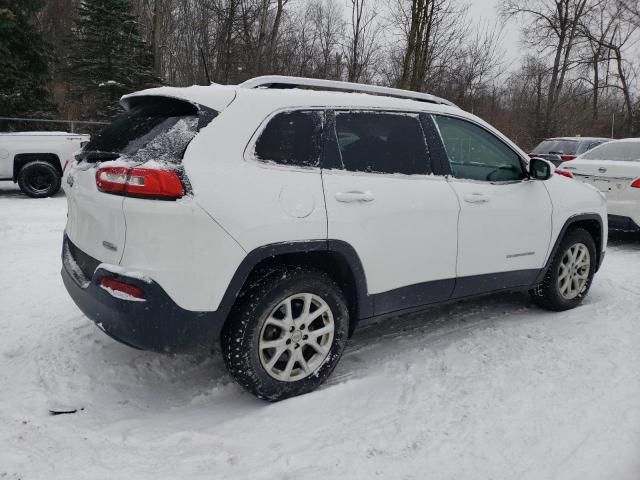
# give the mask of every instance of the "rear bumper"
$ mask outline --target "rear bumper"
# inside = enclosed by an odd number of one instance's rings
[[[216,312],[197,312],[185,310],[178,306],[156,282],[123,276],[98,267],[93,273],[85,266],[99,264],[99,262],[80,251],[65,235],[62,254],[63,266],[61,273],[65,287],[80,310],[102,330],[114,339],[135,348],[160,352],[174,353],[192,351],[200,349],[211,349],[219,337],[225,319]],[[100,287],[100,279],[107,275],[142,288],[145,294],[145,301],[133,301],[116,298]]]

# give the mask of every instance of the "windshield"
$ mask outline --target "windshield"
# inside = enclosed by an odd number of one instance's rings
[[[551,153],[556,154],[575,155],[579,146],[579,142],[571,140],[558,140],[551,139],[543,141],[533,149],[532,153],[541,154],[547,154]]]
[[[211,121],[216,115],[215,111],[198,107],[190,103],[179,100],[161,97],[144,97],[141,101],[124,114],[118,117],[107,127],[92,137],[90,141],[79,154],[79,158],[89,161],[110,160],[118,158],[135,161],[145,162],[151,160],[163,162],[180,163],[187,146],[201,128]]]
[[[589,160],[603,160],[626,161],[640,161],[640,142],[613,142],[601,145],[587,152],[580,157],[580,159]]]

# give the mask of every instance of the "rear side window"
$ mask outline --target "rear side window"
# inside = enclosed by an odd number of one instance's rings
[[[558,140],[550,139],[548,140],[544,140],[533,149],[532,153],[541,154],[551,154],[572,155],[576,155],[580,142],[571,140]]]
[[[438,126],[449,160],[453,176],[457,178],[496,182],[521,180],[524,176],[520,158],[515,152],[494,135],[481,127],[470,122],[456,118],[436,115],[434,117]]]
[[[337,112],[335,125],[338,145],[343,166],[346,170],[358,172],[387,173],[396,173],[410,175],[431,173],[431,169],[424,134],[417,114],[366,112]]]
[[[215,111],[179,100],[163,97],[142,97],[136,100],[128,111],[114,120],[110,125],[92,137],[81,153],[80,158],[90,161],[107,160],[119,158],[126,160],[145,162],[151,160],[162,162],[179,163],[182,159],[188,145],[202,127],[209,123],[217,115]]]
[[[294,111],[279,113],[273,117],[259,136],[255,146],[255,156],[258,160],[275,162],[279,164],[312,167],[317,167],[320,161],[321,151],[321,142],[323,119],[323,113],[319,111]]]
[[[612,142],[603,144],[587,152],[578,158],[588,160],[604,160],[627,161],[640,161],[640,142]]]

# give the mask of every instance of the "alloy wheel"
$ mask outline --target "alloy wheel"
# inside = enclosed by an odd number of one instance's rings
[[[562,297],[567,300],[572,300],[585,290],[589,277],[591,263],[589,249],[582,243],[577,243],[570,246],[565,252],[560,263],[557,283],[559,291]]]
[[[330,352],[333,340],[335,327],[333,314],[328,304],[320,296],[310,293],[300,293],[288,297],[276,306],[266,320],[261,330],[258,348],[261,363],[266,372],[272,377],[280,381],[293,382],[307,377],[312,374],[323,364]]]

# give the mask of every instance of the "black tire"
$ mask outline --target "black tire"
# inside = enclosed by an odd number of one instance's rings
[[[578,228],[568,232],[562,240],[558,248],[541,284],[531,291],[532,298],[536,304],[543,308],[554,311],[562,311],[574,308],[580,304],[588,292],[594,276],[597,264],[597,256],[595,242],[591,234],[584,229]],[[569,299],[562,295],[559,284],[560,266],[565,255],[570,248],[579,244],[586,246],[590,257],[590,261],[588,274],[586,282],[579,294],[573,298]]]
[[[271,268],[254,276],[238,299],[222,331],[221,342],[223,357],[228,370],[241,386],[259,398],[269,401],[276,401],[310,392],[318,387],[331,373],[341,357],[347,342],[349,327],[349,315],[347,305],[341,289],[326,273],[312,268],[287,266]],[[281,381],[269,374],[261,361],[259,343],[267,319],[281,302],[293,295],[309,293],[320,297],[328,306],[333,319],[334,331],[328,355],[322,361],[307,377],[293,381]],[[301,364],[294,363],[300,370]],[[285,360],[290,353],[286,353]]]
[[[33,198],[42,198],[54,195],[60,190],[61,184],[61,176],[57,168],[53,165],[44,161],[33,161],[24,165],[18,174],[18,184],[23,193]]]

